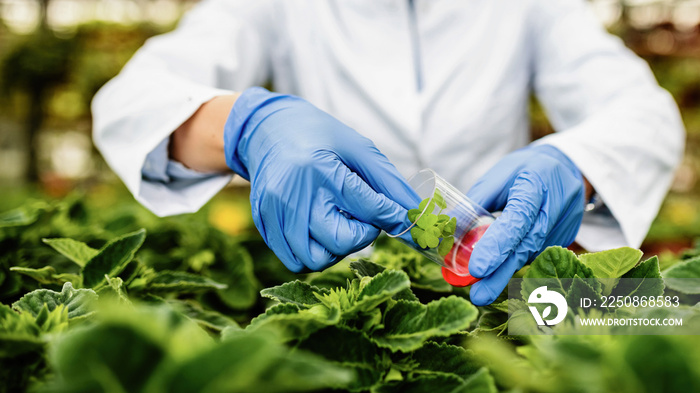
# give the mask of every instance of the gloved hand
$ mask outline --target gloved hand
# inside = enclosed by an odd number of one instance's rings
[[[267,244],[287,267],[294,272],[324,269],[351,253],[366,247],[379,235],[381,228],[390,233],[397,233],[405,225],[407,209],[417,204],[418,197],[391,163],[370,141],[331,116],[298,97],[271,93],[263,88],[251,88],[244,91],[234,104],[224,130],[224,143],[227,165],[238,174],[251,181],[250,198],[254,223]]]
[[[470,298],[475,305],[487,305],[494,301],[503,290],[514,273],[547,247],[553,245],[568,246],[573,242],[581,224],[584,208],[584,185],[581,172],[569,158],[553,146],[547,145],[525,147],[507,155],[491,169],[472,187],[467,196],[490,211],[502,210],[502,214],[490,226],[475,246],[469,262],[469,271],[472,276],[483,279],[470,288]]]

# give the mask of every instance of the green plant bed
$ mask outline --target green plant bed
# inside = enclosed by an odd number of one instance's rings
[[[344,261],[323,272],[300,275],[289,274],[255,234],[226,235],[210,225],[206,213],[158,220],[130,203],[107,213],[76,197],[61,201],[33,201],[0,215],[0,392],[46,391],[61,392],[288,392],[300,391],[371,392],[661,392],[700,389],[700,354],[686,350],[700,344],[696,336],[508,336],[508,301],[503,294],[493,305],[476,308],[469,300],[469,288],[453,288],[443,281],[439,266],[392,240],[380,238],[371,257]],[[642,258],[638,250],[624,249],[579,256],[555,246],[542,253],[521,275],[525,277],[581,277],[600,280],[591,290],[599,294],[620,292],[616,277],[661,277],[657,258]],[[663,273],[668,277],[691,277],[700,271],[700,250],[690,250],[666,266]],[[692,300],[697,289],[679,284],[667,289]]]

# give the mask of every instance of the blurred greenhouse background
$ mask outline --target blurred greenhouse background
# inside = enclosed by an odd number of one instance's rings
[[[29,196],[62,197],[76,189],[88,194],[113,194],[129,198],[120,183],[104,163],[92,145],[90,134],[91,128],[90,102],[95,92],[115,74],[148,37],[173,29],[181,15],[195,4],[197,0],[0,0],[0,190],[0,211],[16,206]],[[686,156],[663,208],[648,237],[646,250],[655,253],[687,247],[700,235],[700,99],[700,0],[591,0],[591,4],[596,14],[611,32],[621,37],[628,46],[648,61],[661,85],[672,93],[679,104],[688,133]],[[251,222],[246,219],[232,220],[241,223],[231,227],[231,220],[221,218],[221,213],[231,217],[245,214],[245,189],[234,189],[224,193],[211,203],[223,205],[211,217],[214,225],[228,227],[223,229],[233,233]],[[533,100],[533,139],[552,132],[543,113]]]

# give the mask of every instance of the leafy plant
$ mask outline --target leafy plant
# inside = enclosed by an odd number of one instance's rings
[[[61,292],[57,292],[45,289],[41,289],[30,292],[17,301],[11,306],[17,311],[29,313],[36,317],[40,314],[45,307],[50,313],[62,305],[65,308],[68,318],[85,317],[91,313],[98,295],[94,291],[87,289],[73,289],[71,282],[65,283]]]
[[[473,360],[463,348],[438,343],[437,338],[458,335],[472,323],[479,313],[467,300],[456,296],[444,297],[426,304],[421,303],[411,291],[408,276],[402,271],[384,270],[371,262],[363,260],[353,262],[350,266],[357,276],[344,287],[326,290],[298,281],[263,290],[262,295],[280,302],[252,321],[245,331],[273,331],[287,342],[295,342],[302,348],[310,349],[339,365],[354,368],[359,377],[349,390],[398,391],[436,383],[454,387],[483,384],[486,391],[496,391],[492,381],[485,370],[478,375],[479,368],[473,361],[466,365],[459,364],[460,360]],[[431,359],[438,347],[453,358],[449,361]]]
[[[41,377],[45,373],[44,354],[45,346],[56,334],[67,330],[69,326],[87,318],[93,313],[97,296],[93,290],[75,289],[67,282],[60,293],[45,289],[36,290],[25,295],[10,308],[0,303],[0,380],[5,382],[0,385],[1,392],[23,391],[27,386],[31,378]]]
[[[435,190],[433,196],[425,199],[420,203],[418,209],[410,209],[407,214],[408,220],[415,224],[410,231],[413,240],[422,248],[437,248],[438,253],[444,258],[452,248],[455,242],[454,235],[456,228],[456,218],[441,213],[446,207],[446,203],[439,190]],[[436,207],[440,210],[434,214]]]
[[[350,371],[332,365],[317,356],[298,350],[293,352],[270,336],[260,332],[231,334],[218,343],[212,339],[192,321],[170,308],[163,306],[141,306],[134,308],[106,304],[96,323],[87,328],[73,331],[60,337],[52,344],[49,359],[57,375],[45,386],[45,391],[62,392],[126,391],[131,392],[193,392],[198,391],[221,392],[247,392],[260,390],[268,392],[305,391],[326,387],[342,386],[353,378]]]
[[[700,256],[697,256],[680,262],[663,271],[664,280],[667,287],[684,294],[696,295],[700,295],[700,280],[687,279],[690,278],[696,278],[700,277]]]

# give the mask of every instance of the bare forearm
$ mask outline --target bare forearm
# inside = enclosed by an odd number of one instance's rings
[[[228,116],[239,94],[219,96],[205,103],[184,123],[171,135],[169,154],[171,158],[191,169],[203,172],[220,172],[229,170],[224,153],[223,131]]]

